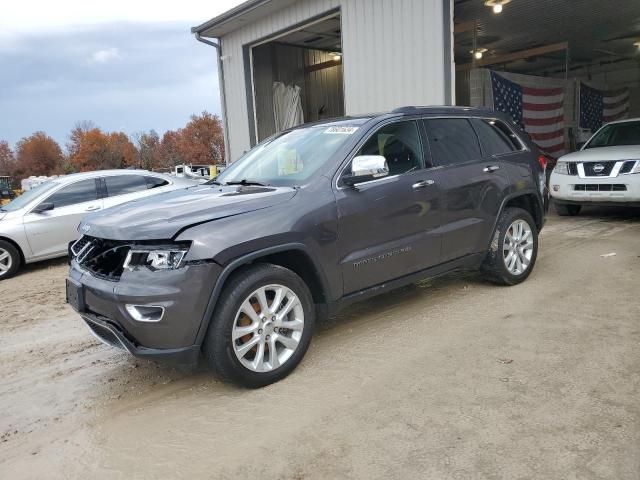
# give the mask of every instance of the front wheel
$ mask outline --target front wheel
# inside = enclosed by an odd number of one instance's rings
[[[20,254],[13,244],[0,239],[0,281],[12,277],[19,270],[21,263],[21,259]]]
[[[581,210],[581,205],[556,203],[554,203],[556,211],[559,216],[575,216],[579,214]]]
[[[524,281],[530,274],[535,264],[538,248],[538,231],[532,216],[525,210],[518,208],[506,208],[501,215],[488,253],[482,268],[487,277],[494,282],[504,285],[515,285]]]
[[[258,388],[278,381],[285,377],[300,363],[309,345],[313,331],[315,318],[314,304],[308,288],[302,279],[291,270],[271,264],[260,264],[244,268],[233,275],[222,292],[203,345],[203,351],[210,366],[225,379],[249,388]]]

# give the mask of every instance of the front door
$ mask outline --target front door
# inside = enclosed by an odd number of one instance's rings
[[[96,179],[79,180],[63,187],[50,195],[42,203],[53,203],[54,209],[38,213],[31,212],[25,215],[24,220],[25,232],[34,257],[51,257],[65,254],[68,249],[68,244],[79,237],[77,228],[83,217],[102,208],[103,201],[97,197]]]
[[[365,142],[357,155],[384,155],[390,170],[387,177],[359,184],[355,187],[337,186],[336,197],[339,220],[338,232],[338,245],[344,285],[344,293],[349,294],[423,269],[438,263],[440,252],[440,238],[436,230],[439,225],[437,202],[438,187],[436,182],[432,182],[428,170],[424,170],[424,156],[418,123],[414,121],[402,121],[383,126]]]
[[[435,118],[424,121],[431,153],[434,163],[439,166],[440,176],[441,203],[442,263],[474,253],[485,252],[489,244],[497,216],[501,206],[501,201],[510,185],[509,178],[499,159],[491,156],[483,156],[477,136],[469,120],[462,118]]]

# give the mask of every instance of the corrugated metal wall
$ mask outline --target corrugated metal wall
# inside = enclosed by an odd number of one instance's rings
[[[243,47],[331,10],[341,8],[344,62],[343,67],[345,107],[346,115],[388,110],[402,105],[417,104],[445,104],[443,37],[443,0],[301,0],[225,36],[221,39],[227,103],[227,111],[231,160],[235,160],[251,146],[245,65]]]

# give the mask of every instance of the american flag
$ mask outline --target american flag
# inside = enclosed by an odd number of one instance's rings
[[[588,86],[581,82],[580,85],[580,127],[590,129],[593,133],[605,123],[624,118],[627,116],[629,109],[629,88],[623,88],[611,91],[602,91]]]
[[[547,153],[557,157],[563,154],[565,149],[564,132],[564,112],[563,108],[564,92],[563,87],[539,88],[520,85],[501,76],[491,70],[491,79],[493,95],[493,106],[494,110],[507,113],[527,132],[533,141],[539,148]]]

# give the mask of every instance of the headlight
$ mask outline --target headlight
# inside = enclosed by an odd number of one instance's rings
[[[640,161],[637,161],[634,167],[633,168],[630,173],[634,174],[639,173],[640,173]]]
[[[124,263],[123,267],[132,271],[137,267],[147,267],[152,270],[172,270],[177,269],[183,266],[183,260],[187,252],[187,248],[162,248],[154,249],[136,248],[130,250]]]
[[[554,173],[566,175],[570,175],[568,162],[564,161],[558,161],[553,171]]]

